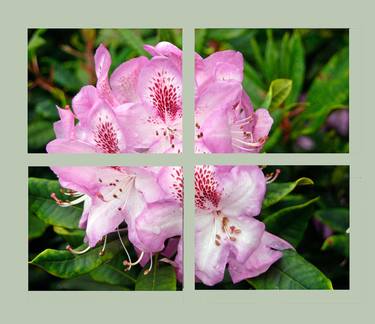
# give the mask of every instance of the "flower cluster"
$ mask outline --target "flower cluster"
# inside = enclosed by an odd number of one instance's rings
[[[72,253],[82,253],[95,246],[104,239],[103,253],[105,249],[106,238],[109,233],[116,232],[122,242],[120,231],[126,230],[128,239],[132,243],[139,255],[138,260],[133,263],[124,243],[123,245],[128,258],[124,263],[127,269],[136,264],[151,261],[153,253],[160,252],[165,252],[167,257],[177,254],[175,261],[167,260],[176,267],[178,274],[182,275],[182,243],[178,242],[182,232],[182,216],[183,178],[182,169],[178,167],[152,168],[145,167],[51,167],[57,176],[62,187],[67,189],[65,193],[76,198],[69,201],[63,201],[57,198],[55,194],[51,195],[60,206],[65,207],[84,202],[84,207],[79,226],[86,231],[85,242],[89,245],[86,250],[78,251],[68,248]],[[126,227],[121,226],[125,223]]]
[[[96,86],[89,85],[82,88],[72,101],[72,110],[59,108],[60,120],[54,124],[56,139],[47,144],[47,153],[121,153],[128,152],[175,153],[181,152],[182,146],[182,51],[170,43],[162,42],[154,47],[150,46],[144,46],[152,56],[151,60],[142,56],[130,60],[118,66],[108,78],[111,61],[111,57],[104,45],[100,45],[95,54],[95,69],[97,77],[97,82]]]
[[[195,241],[196,251],[195,255],[196,279],[207,285],[213,285],[223,280],[225,270],[227,265],[233,282],[236,283],[244,279],[254,277],[266,271],[276,261],[282,256],[281,250],[292,248],[289,243],[265,231],[265,225],[253,217],[259,215],[266,189],[267,180],[260,168],[256,166],[196,166],[195,171],[195,196],[196,232]]]
[[[108,153],[139,152],[178,153],[182,151],[182,51],[170,43],[162,42],[154,47],[144,46],[153,58],[138,57],[122,64],[107,78],[112,60],[105,46],[100,45],[95,55],[97,86],[84,86],[72,100],[72,110],[59,108],[60,120],[54,124],[56,139],[47,145],[47,151],[52,153],[59,152]],[[128,238],[138,252],[138,259],[133,262],[123,243],[128,258],[124,263],[127,269],[136,264],[149,262],[152,267],[152,254],[160,252],[166,256],[165,261],[175,266],[178,278],[182,278],[182,226],[183,204],[183,175],[181,167],[53,167],[62,187],[67,189],[64,193],[77,198],[70,201],[62,201],[52,194],[57,203],[63,207],[84,202],[84,209],[79,225],[86,230],[87,251],[104,239],[103,252],[108,233],[117,232],[122,243],[120,231],[126,230]],[[267,179],[260,168],[256,166],[217,167],[211,166],[196,166],[195,172],[196,256],[196,279],[208,285],[214,285],[222,280],[227,266],[234,282],[259,275],[268,269],[271,264],[281,257],[281,250],[291,247],[288,243],[265,231],[265,224],[253,218],[259,214],[266,189]],[[208,153],[225,152],[259,152],[265,143],[273,121],[266,109],[253,109],[249,98],[242,87],[243,69],[243,58],[240,53],[232,51],[222,51],[203,59],[196,54],[196,96],[195,100],[196,126],[196,152]],[[86,250],[77,251],[69,248],[72,253],[82,253]]]
[[[262,149],[272,125],[273,120],[267,110],[261,108],[254,111],[249,97],[244,90],[242,86],[244,64],[242,53],[230,50],[215,53],[204,59],[197,54],[195,60],[195,114],[196,122],[195,126],[196,144],[195,151],[205,153],[229,153],[236,152],[241,153],[245,152],[256,153]]]

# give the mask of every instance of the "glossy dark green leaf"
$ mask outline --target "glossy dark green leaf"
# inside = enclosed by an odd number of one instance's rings
[[[56,226],[53,227],[55,233],[59,235],[65,239],[72,247],[76,247],[82,245],[85,234],[85,231],[80,229],[68,229],[64,227]]]
[[[292,250],[285,250],[283,253],[283,257],[277,262],[265,273],[255,278],[249,279],[248,282],[257,289],[287,289],[291,290],[296,289],[333,289],[331,281],[317,268],[306,260],[296,252]]]
[[[322,246],[322,250],[325,251],[334,251],[339,254],[343,255],[344,257],[349,258],[349,235],[347,234],[342,234],[338,235],[333,235],[327,238],[324,242]]]
[[[29,209],[37,216],[47,224],[54,225],[71,229],[78,229],[78,225],[83,209],[77,206],[64,207],[58,206],[54,200],[50,197],[51,193],[55,193],[62,199],[67,199],[59,194],[60,188],[59,181],[36,178],[29,178],[28,186],[29,188]]]
[[[172,291],[176,290],[176,276],[174,268],[170,265],[159,262],[155,256],[154,260],[154,264],[151,272],[144,276],[144,271],[148,270],[148,265],[141,271],[139,275],[135,286],[135,290],[152,291],[159,291],[172,290]]]
[[[266,217],[263,222],[265,223],[267,231],[281,237],[296,247],[302,239],[305,231],[307,227],[309,221],[313,213],[307,211],[307,207],[316,202],[319,198],[319,196],[302,204],[284,208]]]
[[[28,238],[31,239],[37,238],[43,235],[45,231],[48,226],[49,225],[45,223],[40,219],[32,213],[30,213],[28,221],[29,221],[28,226]]]
[[[304,177],[292,182],[281,183],[279,182],[274,182],[268,185],[267,186],[267,190],[265,198],[263,202],[263,208],[266,208],[271,206],[275,204],[281,200],[295,189],[297,186],[312,185],[314,184],[312,180],[309,178]]]
[[[290,55],[288,56],[289,64],[289,70],[288,75],[291,79],[293,83],[293,86],[291,90],[290,94],[286,100],[287,104],[293,103],[297,101],[299,96],[301,93],[305,72],[305,61],[304,50],[300,35],[296,30],[292,36],[289,43],[290,49]]]
[[[72,290],[95,291],[127,291],[130,289],[124,286],[99,283],[94,281],[86,275],[85,276],[81,276],[77,278],[70,279],[64,280],[56,284],[56,289],[61,290]]]
[[[342,233],[346,232],[346,231],[349,227],[349,210],[346,208],[332,208],[330,209],[323,209],[319,210],[315,213],[315,217],[330,228],[331,230]]]
[[[104,255],[100,256],[99,254],[103,246],[99,246],[81,255],[74,255],[67,251],[62,250],[46,249],[33,259],[30,263],[41,268],[54,276],[67,279],[77,277],[87,273],[95,269],[104,263],[112,259],[121,249],[120,241],[113,241],[107,244]],[[82,246],[76,250],[81,250],[86,247]]]
[[[123,265],[123,261],[127,257],[120,252],[119,254],[114,257],[111,261],[100,266],[94,270],[90,272],[90,277],[97,282],[114,285],[123,286],[130,288],[134,288],[135,284],[137,280],[137,274],[134,267],[129,271],[124,271],[125,266]]]

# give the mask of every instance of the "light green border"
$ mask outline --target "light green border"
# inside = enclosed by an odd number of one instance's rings
[[[374,148],[374,80],[374,9],[369,2],[359,0],[349,3],[337,0],[289,1],[246,1],[232,0],[228,2],[207,0],[178,2],[170,0],[148,1],[117,1],[109,0],[102,2],[67,0],[59,2],[34,0],[29,2],[12,0],[1,4],[1,93],[2,187],[2,250],[1,285],[2,303],[1,318],[3,323],[51,323],[84,322],[97,323],[138,321],[142,323],[211,323],[284,321],[288,323],[340,323],[369,322],[373,315],[372,305],[373,273],[375,268],[373,246],[374,211],[373,204],[373,157],[369,152]],[[243,163],[288,165],[303,164],[350,164],[351,181],[350,194],[351,224],[351,289],[347,291],[193,291],[193,240],[185,240],[185,259],[191,261],[185,271],[186,280],[183,292],[28,292],[27,263],[27,165],[149,164],[158,162],[145,155],[132,157],[122,156],[74,156],[44,156],[27,154],[27,118],[26,29],[34,27],[91,27],[126,28],[159,27],[184,29],[184,76],[185,132],[193,116],[193,99],[193,66],[194,28],[221,27],[272,28],[303,27],[350,28],[350,153],[346,155],[328,154],[276,154],[224,157],[231,163]],[[192,180],[194,156],[185,155],[183,159],[171,156],[170,164],[181,164],[185,167],[186,185],[185,225],[184,234],[190,238],[194,232],[193,203]],[[183,142],[192,144],[193,138],[185,137]]]

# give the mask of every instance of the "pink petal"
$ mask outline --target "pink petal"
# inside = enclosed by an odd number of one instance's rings
[[[143,151],[147,150],[156,142],[160,140],[161,136],[157,137],[156,133],[160,125],[151,122],[155,116],[152,115],[153,111],[152,107],[142,104],[126,104],[116,107],[114,110],[119,122],[122,126],[122,129],[129,149],[136,151]]]
[[[123,63],[115,69],[110,78],[110,84],[112,91],[113,95],[115,96],[119,103],[136,102],[139,100],[137,93],[137,84],[139,75],[142,68],[147,64],[148,60],[147,58],[142,56],[130,60]]]
[[[101,44],[96,51],[94,58],[95,62],[95,67],[97,78],[97,83],[96,87],[98,92],[99,97],[105,101],[109,106],[114,107],[118,105],[118,103],[116,99],[113,95],[109,85],[108,78],[108,74],[111,63],[111,57],[109,52],[103,44]]]
[[[168,42],[165,41],[159,42],[156,46],[146,45],[143,48],[153,56],[164,56],[168,57],[172,54],[177,56],[180,57],[182,56],[182,52],[179,48],[172,44]]]
[[[261,108],[262,109],[257,109],[255,112],[255,124],[253,130],[253,134],[256,141],[262,138],[267,137],[272,126],[273,122],[273,120],[268,111],[268,110]]]
[[[142,101],[153,108],[153,113],[159,117],[161,121],[168,123],[169,120],[173,120],[176,118],[181,118],[182,104],[182,76],[180,71],[172,64],[168,58],[158,57],[149,62],[142,70],[138,82],[138,92]]]
[[[229,173],[223,175],[220,182],[223,188],[223,191],[220,204],[224,214],[230,217],[247,216],[256,216],[260,213],[266,188],[266,181],[263,173],[258,166],[234,166]]]
[[[174,201],[161,201],[149,204],[148,204],[141,214],[136,220],[136,229],[139,238],[143,246],[142,250],[146,252],[157,252],[164,249],[164,243],[166,239],[182,234],[182,210]]]
[[[236,218],[229,218],[228,227],[235,226],[235,228],[240,230],[240,233],[231,235],[236,239],[230,242],[232,252],[238,262],[245,262],[258,246],[264,233],[265,225],[261,222],[253,218],[244,217]]]
[[[142,193],[147,203],[152,203],[161,199],[164,198],[164,193],[160,187],[157,181],[156,174],[145,167],[143,168],[128,168],[129,172],[136,174],[135,183],[135,189]]]
[[[245,263],[241,263],[234,259],[230,259],[228,268],[234,284],[242,280],[250,278],[255,277],[267,271],[271,265],[281,258],[282,254],[281,250],[292,248],[290,244],[283,240],[265,231],[260,244],[258,247],[251,255]]]
[[[230,127],[228,120],[227,113],[221,109],[216,109],[205,119],[197,133],[202,132],[203,136],[202,141],[204,145],[210,152],[215,153],[229,153],[233,151],[232,146],[232,141]]]
[[[73,110],[79,120],[83,121],[87,117],[90,112],[91,108],[92,109],[99,99],[98,95],[97,90],[94,86],[89,85],[81,88],[79,92],[74,96],[72,100],[72,104]]]
[[[54,130],[57,138],[61,138],[70,139],[74,137],[74,116],[70,109],[64,109],[58,108],[59,116],[60,116],[60,120],[54,123]]]
[[[200,230],[196,230],[195,241],[195,273],[197,278],[207,285],[212,286],[223,280],[226,265],[230,252],[229,245],[224,243],[220,245],[215,244],[215,225],[213,219],[214,219],[213,215],[209,214],[207,215],[200,215],[196,217],[196,225]]]
[[[47,144],[46,149],[47,153],[94,153],[95,151],[95,147],[81,141],[72,139],[55,139]]]
[[[121,208],[123,203],[120,199],[114,199],[108,202],[103,202],[101,199],[97,198],[93,200],[87,219],[86,235],[88,242],[89,246],[94,247],[103,237],[109,233],[114,231],[123,221],[125,217],[123,211],[119,211],[118,208]]]
[[[99,189],[99,184],[97,178],[98,168],[94,167],[84,167],[80,166],[68,167],[62,167],[52,166],[51,169],[57,176],[62,187],[66,188],[90,195],[94,195]]]

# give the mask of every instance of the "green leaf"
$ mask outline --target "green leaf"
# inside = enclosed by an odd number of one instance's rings
[[[44,119],[55,120],[59,119],[58,118],[58,109],[57,111],[55,102],[50,99],[46,99],[37,103],[35,107],[35,111],[37,115]]]
[[[76,247],[82,245],[85,234],[85,231],[80,229],[69,229],[62,227],[58,226],[54,226],[53,228],[55,233],[59,235],[65,239],[72,247]]]
[[[126,287],[121,286],[95,282],[86,275],[81,277],[65,280],[64,280],[56,284],[56,289],[61,290],[73,290],[94,291],[126,291],[130,290]]]
[[[304,50],[299,32],[295,31],[292,36],[289,43],[290,49],[290,55],[288,56],[289,62],[289,71],[288,75],[291,79],[293,83],[293,86],[291,90],[290,94],[286,100],[286,103],[289,104],[293,103],[297,101],[302,89],[304,79],[305,71],[305,57]]]
[[[138,35],[137,35],[135,31],[127,29],[120,29],[119,31],[126,44],[127,45],[133,49],[138,55],[145,55],[147,54],[143,47],[144,45],[142,38]]]
[[[273,39],[273,34],[271,29],[268,29],[266,33],[267,33],[267,40],[265,50],[265,59],[264,72],[268,81],[273,80],[278,74],[278,64],[277,60],[279,55],[274,42]]]
[[[331,230],[342,233],[345,233],[346,231],[349,227],[349,210],[346,208],[330,208],[332,209],[327,209],[319,210],[315,213],[315,217],[328,226]]]
[[[197,53],[201,53],[202,50],[205,43],[206,38],[207,34],[207,29],[196,29],[195,32],[195,50]]]
[[[243,86],[250,96],[255,108],[256,108],[260,107],[265,96],[264,85],[258,72],[249,64],[248,65],[245,61],[244,66],[244,75]]]
[[[137,276],[134,270],[134,266],[130,271],[124,271],[124,266],[122,262],[126,257],[121,253],[120,253],[108,263],[102,265],[94,270],[90,272],[90,277],[94,280],[98,282],[108,284],[121,286],[125,286],[129,288],[134,288],[136,281]]]
[[[349,49],[345,48],[331,58],[314,80],[307,94],[306,100],[309,104],[306,110],[296,118],[296,125],[293,127],[302,127],[301,133],[296,134],[296,136],[301,134],[306,135],[312,134],[318,130],[325,121],[328,115],[333,109],[346,106],[348,104],[349,90]],[[306,121],[308,121],[309,125],[306,125]]]
[[[326,289],[330,290],[333,289],[331,281],[318,269],[293,250],[285,250],[283,253],[283,257],[277,262],[265,273],[255,278],[247,280],[251,285],[257,289],[287,289],[291,290],[296,289]]]
[[[283,183],[274,182],[270,184],[267,186],[267,190],[265,198],[263,202],[263,208],[266,208],[271,206],[275,204],[281,200],[290,193],[298,186],[312,185],[315,183],[309,178],[303,177],[293,182],[289,182]]]
[[[37,49],[44,45],[46,42],[46,40],[42,37],[41,36],[45,31],[45,29],[39,29],[35,31],[30,40],[28,43],[28,53],[29,59],[34,56],[35,56]]]
[[[260,71],[263,71],[265,66],[265,62],[262,56],[260,48],[257,41],[255,37],[254,37],[250,39],[250,44],[252,52],[252,56],[254,59]]]
[[[36,216],[30,212],[28,222],[29,220],[28,229],[28,238],[31,239],[37,238],[43,235],[45,231],[48,226],[49,225],[45,223],[40,219]]]
[[[262,105],[262,107],[267,108],[272,108],[279,107],[285,100],[288,96],[292,88],[292,81],[288,79],[277,79],[272,81],[265,99]]]
[[[343,255],[344,257],[349,258],[349,235],[347,234],[341,234],[339,235],[333,235],[327,238],[324,242],[321,249],[324,251],[334,251],[339,254]]]
[[[164,28],[160,28],[162,29],[158,29],[158,42],[165,41],[169,42],[173,44],[177,43],[176,42],[175,38],[175,34],[174,34],[173,30]]]
[[[48,142],[55,138],[54,130],[50,121],[36,120],[38,121],[31,122],[28,127],[28,143],[29,147],[34,149],[39,148],[44,148]]]
[[[29,178],[28,184],[29,192],[29,210],[33,213],[47,224],[73,229],[78,229],[79,220],[82,214],[82,209],[76,205],[75,206],[65,207],[58,206],[54,200],[50,197],[51,193],[55,193],[60,199],[66,199],[59,194],[60,188],[59,181],[36,178]]]
[[[81,255],[74,255],[67,251],[62,250],[46,249],[34,258],[30,263],[39,267],[51,274],[57,277],[66,279],[80,276],[94,270],[102,264],[112,259],[121,249],[120,241],[113,241],[107,244],[104,255],[100,256],[99,254],[102,248],[101,245]],[[84,246],[77,249],[82,250]]]
[[[174,268],[168,264],[160,265],[157,259],[157,254],[154,259],[154,265],[150,273],[144,276],[144,272],[148,269],[147,265],[139,275],[135,286],[135,290],[152,291],[176,290],[176,276]]]
[[[266,217],[263,222],[265,223],[267,231],[281,237],[287,241],[295,247],[297,246],[302,239],[310,218],[313,215],[305,210],[309,206],[319,200],[319,196],[302,204],[296,205],[289,207],[284,208]]]

